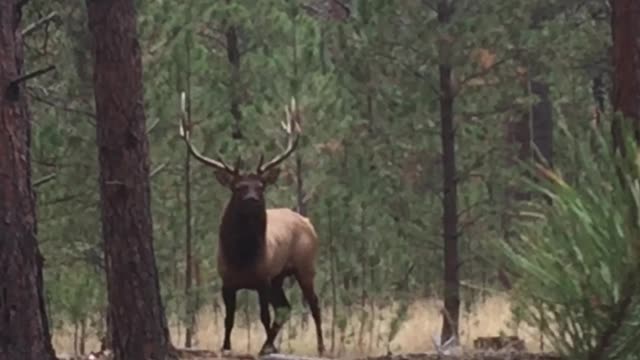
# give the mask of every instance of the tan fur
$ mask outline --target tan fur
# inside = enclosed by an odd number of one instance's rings
[[[269,282],[282,272],[294,272],[307,279],[313,279],[315,272],[315,260],[318,249],[318,238],[314,228],[309,219],[287,208],[273,208],[267,210],[266,249],[261,259],[255,267],[244,269],[240,271],[234,271],[225,264],[220,247],[218,247],[218,272],[225,284],[245,288],[254,288],[265,282]]]

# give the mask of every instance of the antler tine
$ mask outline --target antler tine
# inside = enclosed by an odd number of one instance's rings
[[[179,131],[180,135],[188,146],[190,153],[197,159],[203,163],[214,168],[227,171],[233,173],[235,170],[228,166],[222,159],[216,160],[212,159],[201,154],[194,146],[191,142],[190,139],[191,124],[187,124],[187,119],[188,119],[186,107],[186,96],[185,92],[181,92],[181,112],[180,127]]]
[[[288,135],[288,142],[285,151],[270,161],[262,165],[262,157],[257,172],[262,173],[278,165],[293,153],[297,147],[299,140],[299,136],[301,132],[300,121],[300,113],[297,108],[295,98],[292,98],[290,106],[285,106],[285,110],[286,122],[282,121],[281,126]]]

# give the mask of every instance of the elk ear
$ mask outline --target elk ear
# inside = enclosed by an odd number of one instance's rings
[[[231,173],[223,170],[214,170],[214,173],[217,180],[220,184],[228,188],[230,188],[233,182],[234,178],[234,174]]]
[[[266,172],[261,175],[261,178],[265,185],[273,185],[277,180],[280,174],[280,169],[279,167],[275,167],[270,169]]]

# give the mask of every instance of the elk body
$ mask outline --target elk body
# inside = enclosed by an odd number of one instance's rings
[[[266,339],[260,351],[261,355],[277,352],[274,341],[289,316],[291,308],[283,289],[283,281],[290,276],[294,276],[310,308],[316,329],[318,353],[322,354],[324,349],[319,301],[314,289],[315,262],[318,251],[318,237],[312,224],[306,217],[286,208],[266,208],[264,196],[265,189],[277,181],[280,171],[279,165],[296,150],[300,133],[299,114],[292,100],[291,108],[285,108],[286,122],[282,126],[289,136],[286,151],[264,164],[262,155],[255,171],[241,174],[238,160],[232,169],[224,161],[208,158],[195,149],[190,140],[189,124],[185,124],[186,115],[182,118],[181,134],[193,156],[203,163],[213,168],[217,182],[231,190],[231,196],[223,212],[219,229],[217,269],[222,282],[222,296],[225,308],[223,351],[231,351],[231,334],[234,324],[237,291],[243,289],[258,291],[260,318],[266,333]],[[269,304],[274,308],[275,317],[272,324]]]

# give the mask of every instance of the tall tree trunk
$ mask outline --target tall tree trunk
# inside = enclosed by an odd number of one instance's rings
[[[443,209],[444,271],[444,305],[445,313],[443,317],[443,323],[441,337],[441,341],[445,342],[452,336],[458,336],[458,329],[460,301],[458,232],[457,191],[457,186],[454,119],[453,111],[454,95],[452,87],[452,65],[444,52],[441,56],[441,62],[439,66],[440,108],[443,178]],[[444,26],[449,23],[453,12],[453,7],[448,0],[441,0],[438,5],[438,20]],[[442,39],[440,51],[445,52],[449,51],[446,39]]]
[[[640,143],[640,1],[634,0],[614,0],[611,23],[613,40],[614,85],[613,102],[614,111],[618,111],[627,119],[634,122],[634,132],[636,140]],[[612,128],[615,146],[620,147],[622,140],[622,124],[617,120],[612,123]]]
[[[518,113],[516,119],[508,119],[506,126],[506,142],[515,146],[515,152],[507,155],[506,166],[515,167],[520,163],[529,163],[534,161],[549,167],[553,167],[553,130],[554,126],[552,105],[550,97],[549,85],[539,74],[543,74],[542,65],[534,60],[529,59],[521,65],[527,69],[526,77],[520,78],[526,96],[534,95],[539,98],[534,104]],[[511,223],[515,203],[531,199],[531,192],[518,186],[509,186],[504,188],[505,194],[505,204],[502,216],[503,241],[510,243],[512,228]],[[543,21],[553,17],[556,13],[553,8],[546,5],[540,5],[531,14],[532,29],[541,30]],[[517,274],[509,274],[503,261],[498,267],[498,279],[507,290],[511,289],[513,279]]]
[[[527,117],[527,124],[526,131],[530,133],[526,138],[531,144],[527,146],[532,153],[527,154],[530,160],[542,163],[549,166],[553,165],[553,115],[549,86],[542,75],[545,71],[542,64],[535,59],[531,59],[526,66],[528,70],[527,89],[527,96],[532,94],[538,97],[538,101],[529,108],[529,113]],[[531,28],[542,32],[544,26],[543,22],[556,14],[548,4],[542,4],[532,11],[531,18]],[[532,144],[539,153],[533,152]]]
[[[185,203],[186,211],[186,223],[185,246],[186,257],[185,260],[185,286],[186,308],[186,320],[187,322],[185,332],[185,347],[190,348],[192,345],[192,340],[195,323],[195,315],[194,302],[192,298],[192,282],[193,278],[192,273],[193,268],[192,253],[191,202],[191,188],[190,165],[190,158],[191,154],[187,151],[185,161],[185,195],[186,199]]]
[[[36,237],[37,231],[35,208],[35,196],[32,185],[30,149],[31,131],[31,115],[28,107],[24,85],[24,66],[23,41],[20,28],[21,6],[19,0],[5,0],[0,2],[0,359],[56,359],[51,341],[44,300],[42,270],[43,258],[39,251]]]
[[[97,122],[97,139],[100,171],[99,176],[108,296],[111,325],[111,338],[115,359],[165,359],[171,344],[161,297],[153,244],[150,202],[149,147],[145,129],[141,53],[137,38],[136,12],[133,0],[87,0],[89,30],[93,38],[94,72],[93,76]]]
[[[297,23],[298,5],[296,1],[290,1],[291,11],[290,18],[293,23],[291,33],[292,37],[292,41],[291,45],[292,49],[292,72],[293,72],[290,83],[290,87],[293,98],[298,98],[300,80],[298,74],[298,50]],[[297,203],[296,207],[297,212],[306,217],[308,212],[307,205],[306,193],[304,189],[303,162],[303,158],[299,151],[294,154],[295,158],[295,171]]]
[[[192,282],[193,278],[192,273],[193,268],[192,259],[192,228],[191,224],[192,218],[191,185],[191,154],[187,147],[185,147],[185,157],[184,172],[185,186],[184,190],[185,198],[185,224],[186,228],[185,239],[185,251],[186,255],[185,262],[185,295],[186,305],[185,312],[186,318],[185,341],[185,347],[190,348],[192,345],[192,340],[195,323],[195,315],[194,302],[192,298]],[[186,107],[187,123],[191,125],[191,102],[190,73],[190,46],[187,47],[188,66],[187,64],[188,71],[186,75]]]
[[[241,126],[243,116],[240,108],[241,104],[242,85],[240,67],[240,62],[241,54],[239,48],[236,26],[232,24],[228,24],[225,33],[227,56],[229,62],[231,75],[230,76],[230,112],[233,118],[232,135],[232,139],[242,139],[243,137]],[[231,4],[231,0],[227,0],[227,4]]]

